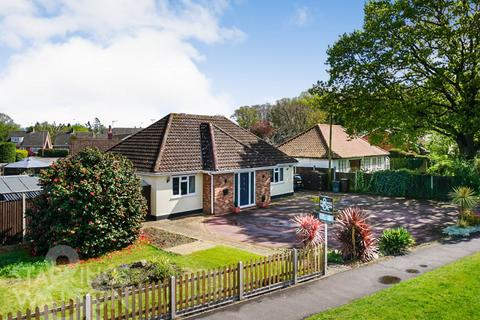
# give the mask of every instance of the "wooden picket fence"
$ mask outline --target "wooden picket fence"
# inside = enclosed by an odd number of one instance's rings
[[[284,287],[325,275],[325,256],[324,245],[307,250],[293,250],[263,258],[221,268],[173,277],[161,283],[154,283],[110,291],[103,294],[92,295],[88,294],[82,298],[29,310],[25,313],[19,312],[15,314],[10,313],[5,316],[0,315],[0,320],[94,320],[163,319],[173,319],[177,317],[190,315]]]

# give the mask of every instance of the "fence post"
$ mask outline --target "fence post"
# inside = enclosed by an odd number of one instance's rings
[[[297,249],[294,248],[292,252],[293,254],[293,283],[296,284],[298,283],[298,254]]]
[[[241,260],[238,264],[238,276],[239,296],[239,300],[243,300],[244,296],[244,278],[243,280],[244,275],[243,264]]]
[[[170,281],[170,311],[171,319],[175,319],[176,317],[176,280],[175,276],[171,276]]]
[[[85,297],[85,319],[87,320],[91,320],[92,318],[92,303],[90,294],[86,294]]]
[[[22,193],[22,241],[25,241],[26,231],[26,198],[25,193]]]

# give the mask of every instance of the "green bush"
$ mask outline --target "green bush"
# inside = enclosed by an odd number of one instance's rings
[[[164,259],[155,262],[141,261],[120,266],[101,273],[92,281],[92,288],[99,290],[107,290],[135,286],[142,284],[163,281],[178,273],[176,266],[170,263],[168,259]]]
[[[135,242],[139,235],[142,221],[146,212],[146,202],[142,195],[139,179],[135,175],[132,163],[124,157],[116,154],[102,152],[97,149],[91,149],[87,148],[76,155],[62,159],[40,173],[40,183],[43,188],[43,193],[35,199],[33,208],[27,211],[27,215],[31,220],[28,230],[28,237],[32,242],[35,254],[43,254],[50,248],[57,245],[67,245],[75,249],[82,258],[96,257],[115,250],[123,248]]]
[[[329,250],[327,255],[327,259],[329,264],[340,264],[344,263],[344,259],[343,259],[341,251],[337,250]]]
[[[423,169],[425,169],[426,165],[425,164],[426,160],[422,158],[413,158],[408,157],[404,158],[391,158],[390,161],[390,168],[393,170],[406,169],[411,170],[415,170],[419,171]]]
[[[363,171],[358,171],[355,174],[354,192],[369,192],[370,190],[370,182],[367,178],[367,173],[366,173]]]
[[[387,255],[399,255],[407,253],[408,248],[412,246],[415,242],[413,238],[409,232],[405,228],[401,227],[399,228],[384,230],[382,235],[379,241],[379,248],[382,254]]]
[[[41,150],[39,153],[40,156],[45,157],[64,157],[68,156],[69,152],[69,150],[67,149],[44,149],[46,150]]]
[[[16,147],[14,143],[8,142],[0,142],[0,163],[10,163],[15,162],[16,156]]]
[[[387,170],[374,172],[371,179],[369,188],[371,192],[382,195],[387,196],[406,196],[408,190],[411,186],[411,177],[414,173],[409,170],[404,169],[400,170]]]
[[[28,157],[28,151],[26,150],[16,149],[16,161],[19,161],[27,157]]]

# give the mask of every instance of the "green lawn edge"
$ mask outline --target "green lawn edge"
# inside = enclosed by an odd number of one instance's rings
[[[219,245],[205,250],[198,251],[188,255],[179,255],[158,249],[148,244],[139,244],[132,247],[106,255],[97,259],[93,259],[80,263],[71,265],[50,267],[47,271],[42,271],[36,276],[23,279],[0,278],[0,315],[5,315],[9,312],[15,313],[19,311],[25,312],[27,308],[33,308],[37,306],[50,305],[55,302],[67,301],[72,298],[80,297],[88,293],[98,292],[91,288],[90,283],[92,279],[96,274],[119,265],[142,260],[149,260],[153,261],[166,258],[173,263],[177,264],[184,272],[193,272],[203,270],[208,270],[238,263],[240,261],[246,261],[259,258],[259,255],[231,247]],[[21,261],[29,262],[37,260],[32,258],[22,250],[15,253],[0,254],[0,260],[4,261],[8,259],[14,260],[16,254]]]

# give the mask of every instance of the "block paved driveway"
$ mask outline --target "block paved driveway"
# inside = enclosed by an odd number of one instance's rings
[[[230,214],[219,216],[204,217],[203,222],[204,226],[207,231],[218,237],[235,241],[274,248],[291,247],[295,244],[295,225],[291,221],[294,216],[311,212],[313,205],[311,198],[319,193],[307,192],[301,192],[284,200],[273,202],[268,208],[262,209],[257,208],[244,211],[239,214]],[[404,226],[410,231],[418,243],[424,243],[441,238],[441,229],[445,226],[454,222],[457,215],[455,207],[449,204],[435,201],[394,198],[354,194],[330,194],[334,197],[336,210],[351,206],[358,206],[367,212],[375,234],[378,238],[384,229]],[[329,229],[329,237],[330,247],[338,247],[333,235],[335,227]]]

